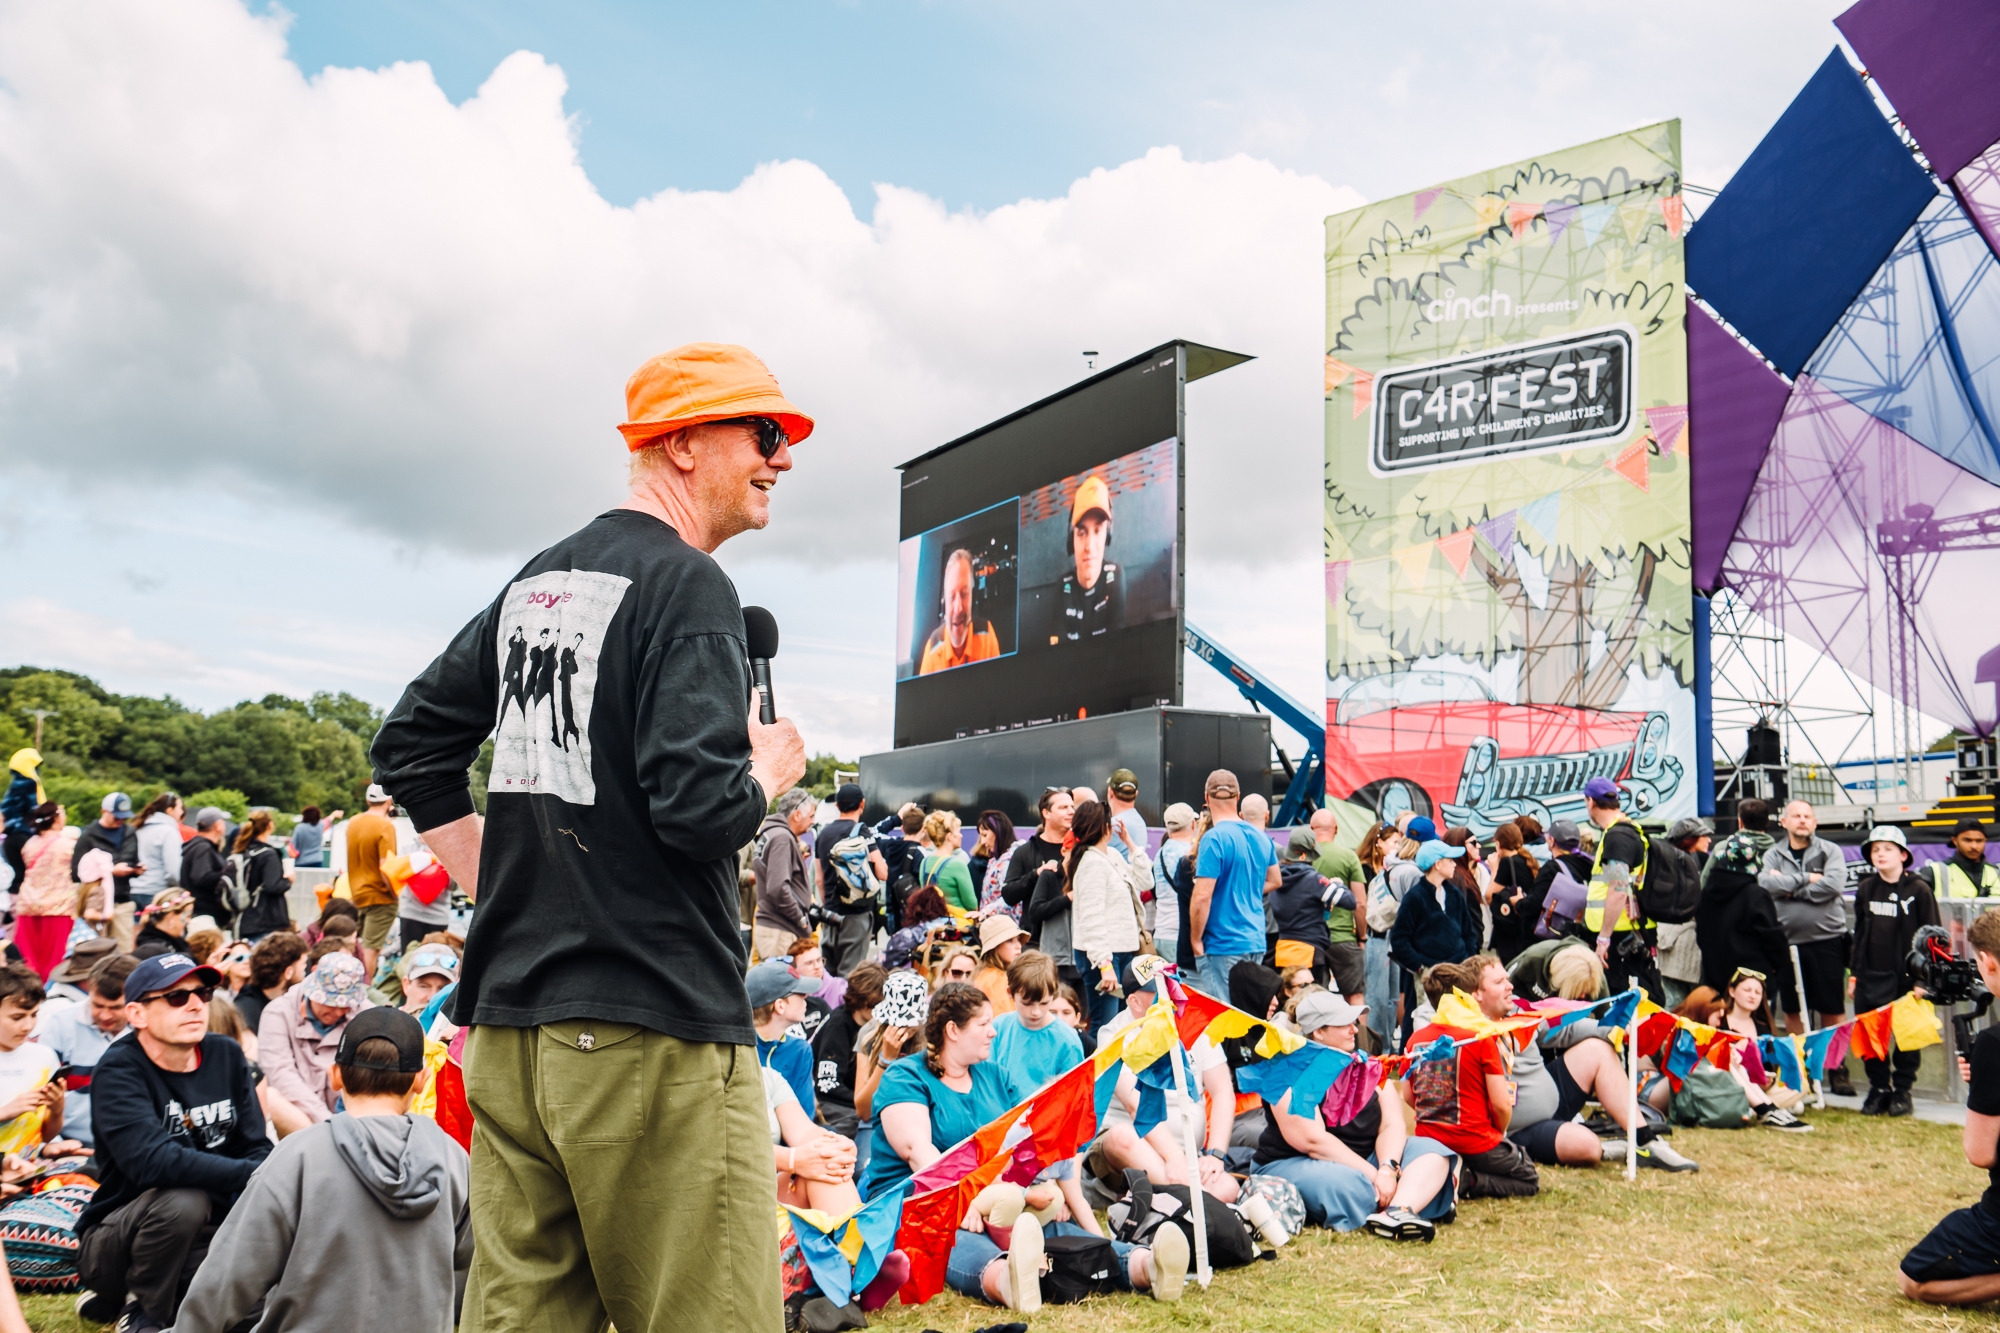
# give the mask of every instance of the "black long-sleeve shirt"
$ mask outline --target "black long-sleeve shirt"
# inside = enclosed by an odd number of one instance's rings
[[[623,509],[609,512],[537,556],[408,688],[372,744],[377,779],[407,810],[420,832],[473,813],[467,771],[488,733],[495,737],[475,915],[451,1015],[457,1023],[528,1027],[577,1017],[634,1023],[687,1040],[754,1043],[742,978],[748,962],[740,935],[736,854],[763,820],[767,798],[750,774],[749,677],[741,604],[721,567],[655,517]],[[567,696],[538,692],[504,669],[515,643],[574,652],[578,667]]]
[[[1920,927],[1940,924],[1940,914],[1930,887],[1921,876],[1906,870],[1893,885],[1886,882],[1872,868],[1860,877],[1854,898],[1855,922],[1852,937],[1850,967],[1857,980],[1857,1012],[1897,998],[1906,988],[1905,966],[1915,933]],[[1873,1006],[1858,1003],[1864,989],[1870,996],[1887,995]]]
[[[204,1036],[196,1069],[183,1073],[162,1069],[146,1055],[135,1033],[129,1032],[110,1044],[96,1064],[91,1081],[92,1123],[100,1186],[78,1220],[79,1234],[152,1188],[202,1188],[216,1201],[218,1215],[228,1207],[272,1149],[245,1055],[235,1041],[217,1034]]]

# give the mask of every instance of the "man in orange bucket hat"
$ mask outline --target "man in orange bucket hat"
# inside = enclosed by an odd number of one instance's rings
[[[376,737],[373,764],[452,877],[479,900],[449,1016],[469,1031],[463,1053],[465,1096],[473,1118],[471,1217],[475,1251],[460,1328],[595,1333],[609,1320],[626,1333],[685,1328],[780,1330],[774,1167],[739,931],[735,852],[754,838],[769,803],[804,776],[804,746],[790,720],[761,725],[753,708],[741,603],[712,554],[728,538],[769,524],[769,494],[815,423],[786,399],[764,363],[742,346],[697,342],[648,360],[627,383],[631,490],[625,501],[534,558],[408,689]],[[484,823],[474,812],[466,770],[489,733],[495,743]],[[552,648],[531,666],[522,644],[563,644],[560,691],[524,676],[555,671]]]

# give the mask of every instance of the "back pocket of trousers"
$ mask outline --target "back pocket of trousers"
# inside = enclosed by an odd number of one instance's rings
[[[544,1126],[552,1142],[562,1146],[626,1143],[638,1139],[644,1131],[646,1094],[644,1075],[646,1030],[640,1026],[592,1020],[570,1020],[541,1026],[538,1035],[538,1098]]]

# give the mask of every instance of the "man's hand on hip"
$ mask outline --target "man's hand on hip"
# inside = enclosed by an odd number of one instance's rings
[[[764,790],[767,803],[796,784],[805,774],[807,760],[803,741],[793,722],[782,716],[770,725],[762,724],[754,706],[748,715],[748,730],[751,749],[751,774]]]

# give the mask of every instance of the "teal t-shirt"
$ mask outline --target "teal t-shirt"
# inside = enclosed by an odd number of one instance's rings
[[[1350,886],[1365,880],[1360,862],[1354,852],[1335,843],[1318,843],[1320,855],[1314,864],[1315,870],[1322,876]],[[1328,908],[1326,916],[1330,940],[1334,942],[1355,942],[1357,938],[1353,908]]]
[[[1265,951],[1265,883],[1268,870],[1277,863],[1275,846],[1265,832],[1239,819],[1223,820],[1202,838],[1197,854],[1196,877],[1215,879],[1202,945],[1208,955],[1263,955]]]
[[[962,1093],[949,1088],[931,1072],[921,1051],[890,1064],[883,1074],[873,1099],[874,1122],[877,1126],[863,1196],[871,1199],[906,1182],[913,1173],[909,1164],[898,1155],[879,1130],[882,1109],[905,1103],[923,1104],[929,1109],[932,1145],[943,1153],[1023,1100],[1005,1069],[991,1059],[971,1067],[971,1091]]]
[[[994,1020],[995,1035],[988,1062],[1004,1068],[1024,1095],[1043,1088],[1076,1066],[1084,1057],[1081,1039],[1074,1028],[1052,1017],[1041,1029],[1029,1029],[1017,1014],[1010,1012]]]

